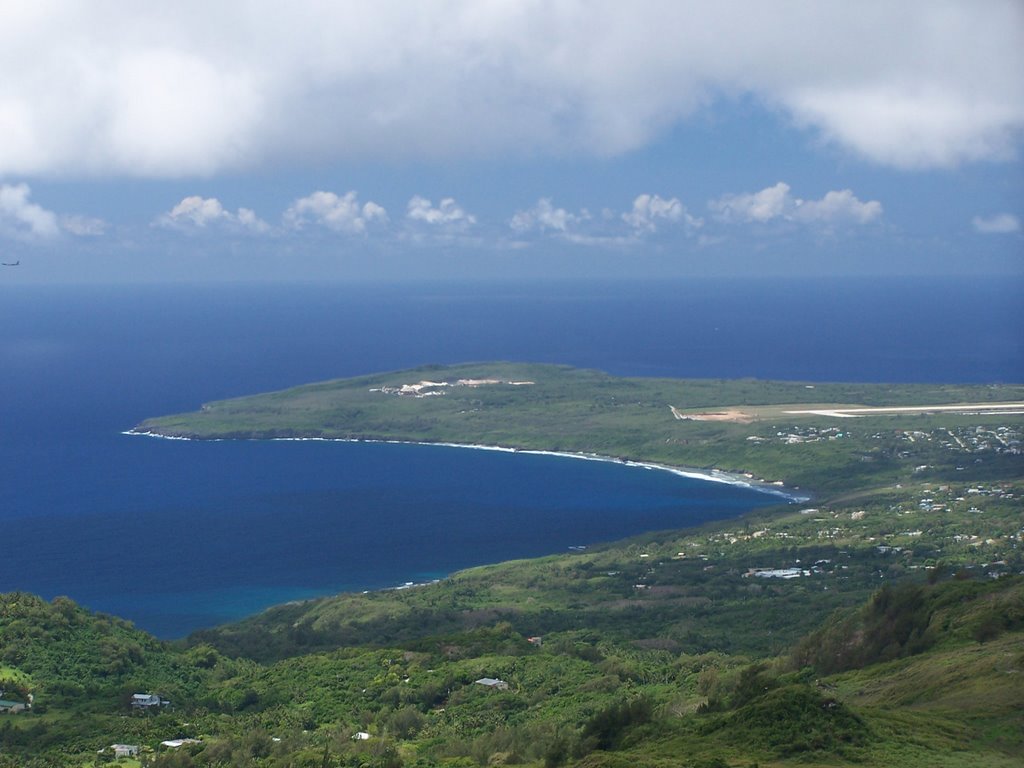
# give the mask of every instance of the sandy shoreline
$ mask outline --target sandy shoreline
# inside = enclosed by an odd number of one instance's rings
[[[788,503],[801,503],[809,500],[810,496],[764,481],[715,469],[707,470],[683,467],[577,452],[550,451],[537,449],[520,449],[500,446],[450,442],[432,442],[378,439],[311,437],[275,437],[271,438],[254,438],[283,442],[329,442],[390,444],[431,446],[549,456],[612,463],[630,467],[667,472],[686,478],[726,484],[746,488],[785,499]],[[229,441],[237,438],[196,438],[180,436],[170,436],[152,432],[130,429],[120,433],[131,436],[142,436],[168,440],[195,441]]]

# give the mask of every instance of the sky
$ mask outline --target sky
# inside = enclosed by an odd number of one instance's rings
[[[635,278],[714,276],[1024,276],[1024,3],[1019,0],[947,0],[762,2],[657,0],[377,0],[373,3],[312,0],[143,3],[96,0],[0,0],[0,261],[0,283]]]

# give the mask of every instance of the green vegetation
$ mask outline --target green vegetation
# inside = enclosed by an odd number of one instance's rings
[[[188,647],[154,644],[130,671],[90,678],[97,688],[71,692],[60,669],[47,673],[46,654],[34,650],[58,636],[61,650],[84,657],[97,653],[95,623],[107,621],[74,608],[70,629],[63,625],[69,609],[33,612],[42,636],[3,645],[34,648],[22,663],[31,670],[36,704],[33,711],[0,719],[0,766],[89,765],[112,743],[143,744],[142,761],[159,766],[486,765],[878,765],[1015,765],[1024,753],[1019,727],[1024,695],[1018,679],[1024,672],[1023,633],[1018,625],[1003,627],[981,643],[971,637],[973,625],[994,603],[1019,604],[1024,598],[1024,579],[964,580],[952,577],[932,584],[900,584],[836,615],[821,632],[828,633],[844,621],[863,621],[880,610],[879,604],[906,606],[894,618],[918,616],[914,595],[921,595],[950,630],[930,645],[828,676],[826,669],[835,663],[826,648],[808,665],[801,641],[791,652],[757,657],[717,652],[690,653],[646,640],[617,641],[589,628],[551,633],[537,646],[503,620],[453,635],[426,635],[404,646],[340,648],[263,663],[231,658],[196,640]],[[131,690],[177,691],[170,707],[157,712],[133,712],[127,702]],[[157,746],[166,739],[189,737],[202,740],[176,749]],[[508,690],[496,690],[474,682],[485,676],[507,681]],[[155,686],[134,685],[145,676],[164,681]],[[733,628],[739,634],[756,634],[760,628]],[[153,642],[136,632],[138,643]]]
[[[692,466],[720,466],[814,488],[817,498],[687,530],[650,533],[580,552],[469,569],[434,584],[409,589],[337,596],[276,607],[239,623],[201,631],[182,643],[161,643],[118,619],[89,613],[63,597],[50,603],[20,592],[0,596],[0,697],[33,704],[28,712],[0,715],[0,767],[107,765],[427,768],[514,765],[532,766],[747,768],[751,766],[1017,766],[1024,760],[1024,576],[1020,416],[943,413],[846,418],[785,414],[790,403],[924,404],[1010,400],[1022,397],[1021,387],[894,387],[623,380],[569,369],[497,365],[423,370],[312,387],[207,406],[201,415],[145,423],[167,434],[281,436],[289,419],[303,434],[424,439],[592,452]],[[369,389],[459,378],[535,381],[535,385],[479,385],[421,398]],[[742,409],[752,421],[689,421],[676,418],[669,406],[683,414]],[[171,704],[144,710],[130,706],[133,693],[156,693]],[[142,746],[141,755],[114,762],[114,743]],[[162,741],[198,739],[166,748]]]
[[[600,372],[548,365],[486,363],[445,367],[439,366],[304,386],[284,391],[206,404],[196,413],[146,420],[135,430],[169,436],[251,438],[289,438],[304,437],[468,443],[524,449],[588,453],[680,466],[750,473],[760,478],[827,493],[893,484],[916,469],[934,476],[945,476],[969,459],[973,477],[1005,477],[1020,468],[1020,457],[1003,451],[1010,439],[992,431],[1013,423],[1019,440],[1021,416],[906,413],[850,418],[788,413],[846,405],[906,407],[963,403],[1024,402],[1024,386],[818,384],[754,381],[640,379],[613,377]],[[426,381],[453,384],[460,380],[500,382],[475,386],[430,387],[402,394],[400,389]],[[699,420],[679,418],[733,410],[744,414],[736,420]],[[981,426],[986,449],[960,454]]]

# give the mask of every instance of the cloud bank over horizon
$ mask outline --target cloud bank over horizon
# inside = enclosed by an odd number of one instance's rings
[[[777,219],[810,224],[834,224],[841,223],[866,224],[877,219],[882,215],[883,209],[879,201],[862,202],[848,189],[827,192],[820,200],[804,200],[791,195],[790,186],[782,181],[773,186],[754,193],[728,194],[709,203],[709,207],[724,222],[764,223]]]
[[[224,208],[218,199],[195,195],[186,197],[169,211],[159,216],[153,223],[158,226],[184,230],[224,227],[234,231],[245,231],[255,233],[264,233],[270,231],[270,226],[256,215],[254,211],[246,208],[240,208],[233,214]]]
[[[373,4],[297,2],[287,6],[226,0],[213,6],[192,1],[160,6],[44,0],[31,4],[7,4],[0,13],[0,178],[132,177],[178,178],[334,159],[441,160],[454,157],[561,155],[614,156],[645,147],[678,125],[727,101],[750,97],[817,139],[878,165],[902,169],[950,168],[977,161],[998,162],[1016,158],[1024,128],[1024,5],[1017,2],[791,3],[769,5],[740,2],[539,3],[504,0],[443,0],[415,7],[393,0]]]
[[[522,247],[529,242],[553,238],[580,246],[634,247],[670,233],[685,239],[704,231],[708,223],[676,198],[645,192],[636,195],[626,210],[606,208],[594,214],[584,207],[574,212],[555,204],[551,197],[542,197],[532,206],[514,211],[510,218],[480,220],[450,196],[436,203],[418,193],[409,197],[404,218],[393,222],[384,206],[371,200],[362,202],[356,189],[342,194],[326,190],[317,190],[293,200],[269,223],[246,206],[233,212],[216,197],[189,195],[149,220],[150,226],[172,235],[202,236],[222,241],[237,237],[266,237],[280,242],[290,237],[398,240],[423,246],[438,242],[497,248]],[[849,189],[828,192],[819,200],[805,200],[792,195],[789,184],[780,182],[756,193],[724,194],[703,204],[721,228],[744,226],[753,233],[758,226],[776,220],[806,225],[853,227],[873,223],[883,215],[880,201],[861,202]],[[38,245],[66,234],[96,237],[106,234],[107,222],[79,214],[60,214],[32,201],[32,189],[25,184],[0,185],[0,236]],[[986,219],[974,217],[974,229],[981,233],[1014,231],[1019,225],[1015,217],[1004,214]],[[455,241],[452,236],[465,234],[474,229],[474,237]],[[133,225],[123,225],[120,234],[131,231]],[[780,233],[761,232],[761,236],[774,237]],[[702,242],[713,242],[715,235],[707,235]]]

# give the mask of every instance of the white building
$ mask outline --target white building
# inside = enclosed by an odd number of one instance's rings
[[[475,684],[477,684],[494,689],[501,690],[508,690],[509,684],[505,681],[498,679],[485,677],[475,681]]]

